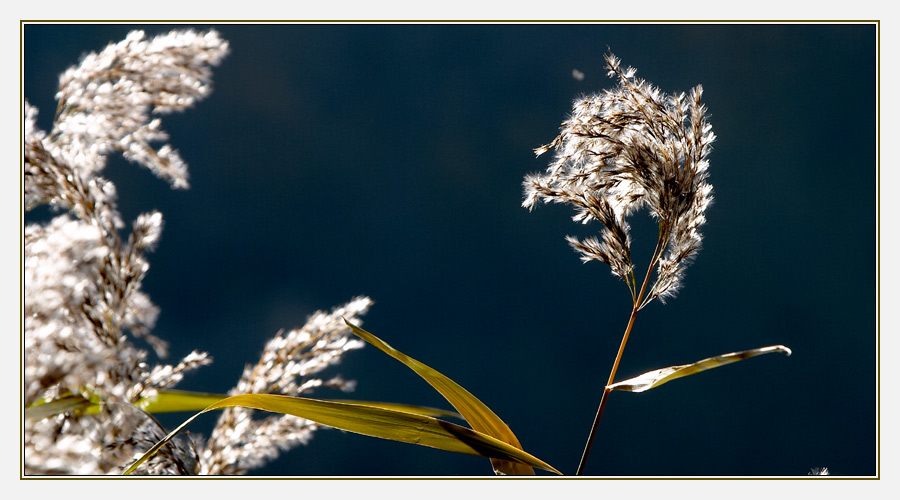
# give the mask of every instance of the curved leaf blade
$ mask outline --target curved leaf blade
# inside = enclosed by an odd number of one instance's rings
[[[788,347],[781,345],[775,345],[754,349],[729,353],[714,357],[704,359],[690,364],[673,366],[647,372],[636,377],[615,383],[606,387],[611,390],[621,390],[629,392],[642,392],[659,386],[676,379],[708,370],[767,353],[783,352],[790,357],[791,351]]]
[[[323,401],[374,407],[417,415],[433,417],[445,417],[466,420],[459,414],[452,411],[423,406],[397,403],[379,402],[350,400],[336,399],[327,399]]]
[[[369,332],[351,323],[345,319],[345,322],[357,336],[401,362],[414,371],[440,393],[464,418],[474,430],[491,436],[509,444],[519,449],[523,449],[513,432],[500,418],[483,403],[461,386],[436,370],[404,354]],[[503,461],[492,457],[491,461],[496,473],[507,475],[534,475],[533,469],[520,463]]]
[[[142,399],[136,402],[135,406],[150,414],[177,412],[198,412],[229,396],[222,394],[217,394],[175,390],[164,390],[158,392],[156,396],[149,399]],[[25,409],[25,418],[30,421],[38,421],[58,414],[76,411],[80,411],[90,414],[97,413],[100,405],[99,398],[95,400],[90,400],[78,395],[69,395],[47,402],[41,401]],[[464,420],[462,416],[455,412],[436,408],[398,403],[327,399],[326,401],[374,407],[432,417],[446,417]]]
[[[350,432],[461,453],[501,459],[507,461],[526,463],[559,474],[553,467],[523,451],[488,435],[454,424],[426,416],[385,409],[369,405],[360,405],[279,395],[261,394],[245,394],[225,398],[192,416],[155,445],[123,473],[129,474],[158,451],[191,422],[202,414],[212,410],[235,406],[293,415]]]
[[[140,401],[134,405],[149,413],[186,412],[194,412],[201,411],[227,397],[228,395],[174,390],[164,390],[158,392],[156,398]],[[414,405],[395,403],[346,400],[324,399],[326,401],[376,407],[380,408],[427,416],[438,417],[463,418],[458,413],[441,409]]]
[[[140,400],[134,405],[151,414],[158,413],[181,412],[187,411],[194,412],[202,410],[228,396],[226,395],[174,390],[164,390],[158,392],[154,398]]]
[[[31,421],[37,421],[63,413],[89,410],[89,409],[97,404],[79,395],[70,395],[52,401],[35,404],[25,409],[24,415],[26,420]]]

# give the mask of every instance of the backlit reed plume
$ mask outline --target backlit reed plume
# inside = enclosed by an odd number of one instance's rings
[[[322,310],[313,314],[302,328],[279,333],[268,342],[260,359],[255,365],[246,367],[239,382],[228,394],[281,394],[296,396],[307,394],[319,387],[329,387],[351,392],[355,385],[354,381],[347,381],[338,376],[325,380],[312,376],[338,361],[345,352],[362,347],[364,343],[352,334],[344,319],[357,323],[373,302],[368,297],[359,297],[327,314]],[[244,474],[248,469],[255,468],[278,456],[279,452],[307,442],[319,424],[309,420],[289,415],[271,414],[264,418],[253,418],[255,410],[241,407],[225,408],[200,456],[201,474],[220,475]]]
[[[701,102],[702,90],[699,85],[689,93],[667,95],[647,82],[635,77],[635,68],[622,69],[618,58],[609,53],[605,57],[609,75],[617,81],[616,88],[575,100],[571,116],[561,124],[561,132],[551,143],[534,150],[538,156],[554,148],[555,157],[544,174],[526,175],[524,206],[530,210],[540,202],[568,203],[575,208],[574,221],[586,224],[597,220],[602,226],[598,236],[582,239],[572,236],[565,238],[585,262],[598,261],[608,264],[614,274],[625,282],[631,293],[633,309],[607,384],[612,384],[624,347],[638,311],[656,298],[663,300],[674,296],[680,287],[685,269],[701,247],[700,227],[705,221],[704,213],[711,201],[712,187],[707,183],[708,155],[715,137],[706,118],[706,108]],[[635,277],[628,216],[645,207],[658,224],[658,240],[642,280]],[[578,471],[581,475],[609,392],[604,392]]]
[[[183,29],[147,40],[139,30],[98,53],[91,53],[61,76],[56,117],[49,135],[36,126],[37,109],[24,102],[24,210],[48,203],[59,214],[46,223],[28,223],[24,236],[24,369],[23,407],[32,409],[46,402],[65,400],[100,402],[93,413],[80,408],[24,420],[24,474],[117,474],[167,433],[140,405],[179,383],[186,372],[212,362],[208,354],[195,351],[174,365],[148,363],[148,352],[133,345],[136,338],[147,342],[160,358],[166,356],[167,343],[151,334],[159,311],[140,286],[150,266],[144,255],[159,242],[164,219],[158,211],[139,215],[123,238],[124,223],[117,208],[115,185],[100,175],[109,154],[116,153],[149,169],[176,188],[187,188],[187,167],[173,147],[151,145],[168,139],[156,114],[186,109],[211,93],[211,67],[219,64],[228,52],[228,43],[214,31],[201,33]],[[324,385],[350,390],[353,384],[336,377],[321,379],[314,375],[339,361],[344,352],[360,347],[341,317],[357,323],[372,302],[363,296],[329,313],[315,313],[304,327],[277,335],[266,347],[259,362],[244,373],[234,392],[262,391],[296,395]],[[175,440],[136,472],[150,474],[242,473],[278,455],[279,451],[306,441],[317,425],[291,416],[251,421],[250,410],[226,410],[205,446],[201,438]]]

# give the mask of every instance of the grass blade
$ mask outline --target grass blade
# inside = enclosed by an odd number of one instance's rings
[[[518,448],[485,434],[454,424],[426,416],[380,408],[372,404],[360,405],[279,395],[244,394],[225,398],[208,407],[187,420],[156,444],[126,470],[124,474],[129,474],[153,455],[198,416],[212,410],[235,406],[293,415],[350,432],[461,453],[494,458],[512,462],[521,462],[559,474],[553,467]]]
[[[365,401],[328,399],[323,401],[374,407],[417,415],[433,417],[445,417],[465,420],[461,415],[455,412],[441,409],[416,405],[412,405],[396,403],[377,402]]]
[[[141,399],[134,405],[148,413],[153,414],[175,412],[198,412],[227,397],[227,395],[174,390],[162,390],[153,399]],[[74,411],[81,411],[89,414],[96,413],[100,405],[98,397],[93,400],[89,400],[77,395],[70,395],[48,402],[40,401],[25,409],[25,419],[32,421],[36,421],[59,414]],[[414,405],[395,403],[346,400],[335,400],[331,399],[327,401],[375,407],[425,416],[455,418],[464,420],[462,416],[455,412],[436,408]]]
[[[29,421],[38,421],[48,417],[63,413],[88,410],[93,407],[98,405],[79,395],[70,395],[52,401],[35,404],[25,409],[25,419]]]
[[[521,450],[522,448],[516,437],[511,430],[500,418],[478,399],[458,384],[434,369],[410,357],[395,349],[374,335],[345,320],[347,324],[356,335],[401,362],[414,371],[446,398],[449,403],[459,412],[474,430],[491,436],[509,444]],[[504,461],[492,457],[491,461],[496,473],[507,475],[534,475],[533,469],[521,463]]]
[[[771,346],[731,353],[704,359],[690,364],[673,366],[651,371],[630,379],[618,382],[607,387],[611,390],[621,390],[629,392],[642,392],[659,386],[676,379],[760,355],[775,352],[783,352],[790,356],[792,351],[784,345]]]
[[[134,405],[149,413],[158,413],[181,412],[185,411],[196,412],[202,410],[228,396],[225,395],[172,390],[166,390],[157,392],[156,398],[140,400]]]

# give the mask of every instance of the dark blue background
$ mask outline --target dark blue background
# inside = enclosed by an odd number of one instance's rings
[[[365,319],[365,327],[404,352],[442,371],[478,396],[510,425],[527,451],[573,474],[630,310],[628,290],[600,263],[583,264],[562,239],[565,234],[589,235],[598,228],[571,223],[569,207],[543,206],[530,213],[521,207],[523,175],[545,169],[549,157],[535,158],[531,149],[553,140],[575,97],[610,87],[601,58],[607,47],[669,94],[702,83],[716,135],[710,170],[715,199],[704,228],[704,248],[686,274],[684,290],[666,305],[655,303],[640,312],[617,378],[741,349],[785,343],[794,356],[768,355],[681,380],[643,394],[614,393],[605,413],[587,472],[596,475],[802,475],[824,465],[837,475],[875,475],[876,471],[876,33],[874,25],[224,25],[216,26],[233,50],[214,74],[214,93],[192,110],[164,117],[163,126],[190,167],[190,191],[174,191],[146,170],[116,159],[104,173],[116,183],[125,220],[152,209],[163,211],[166,226],[144,287],[162,311],[155,333],[171,342],[173,361],[195,348],[211,352],[216,363],[190,375],[179,388],[225,393],[278,329],[302,325],[309,314],[366,293],[377,302]],[[490,475],[488,460],[326,430],[256,473],[284,475]],[[49,130],[59,74],[85,54],[122,39],[133,26],[24,26],[24,96],[41,110],[39,125]],[[359,381],[353,398],[448,406],[428,385],[399,363],[370,347],[349,354],[335,372]],[[656,229],[643,212],[634,218],[634,260],[641,269],[653,248]],[[207,435],[215,419],[208,415],[190,428]],[[149,36],[172,27],[148,25]],[[45,218],[48,211],[35,211],[26,220]],[[572,79],[573,68],[585,73],[584,81]],[[173,427],[187,415],[164,418]]]

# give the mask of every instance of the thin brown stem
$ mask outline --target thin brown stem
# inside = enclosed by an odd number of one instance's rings
[[[583,475],[587,459],[594,441],[601,417],[610,393],[608,386],[612,384],[628,338],[638,311],[636,306],[632,312],[611,371],[607,384],[605,386],[597,412],[595,416],[590,434],[586,444],[577,470],[576,475]]]
[[[595,439],[600,420],[611,392],[608,387],[613,384],[626,344],[635,321],[636,315],[642,306],[641,301],[645,293],[653,268],[661,255],[668,238],[661,234],[638,295],[633,298],[633,308],[607,382],[605,386],[597,412],[577,470],[575,475],[583,475],[587,459]]]

